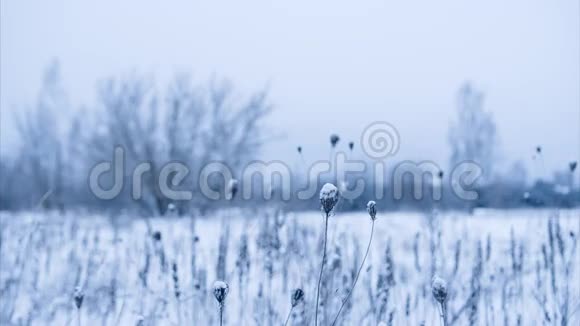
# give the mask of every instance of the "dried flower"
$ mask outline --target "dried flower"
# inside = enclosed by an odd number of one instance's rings
[[[229,291],[229,287],[227,283],[223,281],[216,281],[214,284],[214,295],[216,299],[220,305],[221,307],[225,302],[225,300]]]
[[[367,212],[368,212],[370,216],[373,221],[376,219],[376,202],[371,200],[367,204]]]
[[[145,319],[143,315],[138,315],[137,317],[136,326],[142,326],[144,325],[144,321]]]
[[[284,326],[287,326],[289,322],[293,310],[299,303],[303,302],[304,298],[304,293],[302,289],[298,288],[292,291],[291,300],[291,308],[285,321]]]
[[[236,194],[238,190],[238,180],[234,179],[230,179],[228,183],[227,191],[226,196],[227,199],[234,199]]]
[[[571,172],[574,172],[577,167],[577,162],[575,161],[569,163],[569,168]]]
[[[318,324],[318,312],[321,282],[325,264],[326,262],[326,251],[328,236],[328,219],[337,202],[339,197],[338,190],[333,184],[327,183],[321,188],[320,194],[320,199],[321,207],[326,214],[324,226],[324,234],[323,251],[321,267],[319,276],[318,280],[316,300],[315,311],[315,326],[319,325]]]
[[[347,297],[343,300],[341,305],[331,325],[332,326],[336,325],[337,322],[343,309],[350,298],[358,281],[359,277],[369,253],[373,237],[374,231],[374,222],[376,218],[376,203],[373,201],[369,201],[367,204],[367,210],[370,216],[372,221],[371,226],[371,232],[368,245],[364,256],[361,264],[357,272],[351,287],[348,292]]]
[[[338,135],[334,134],[333,133],[330,137],[331,146],[334,148],[338,142],[339,142],[340,138]]]
[[[225,300],[229,291],[229,287],[228,284],[223,281],[216,281],[214,284],[214,295],[219,304],[219,314],[220,326],[223,325],[223,314],[225,302]]]
[[[304,295],[305,295],[303,290],[299,288],[295,289],[294,289],[292,293],[291,302],[292,307],[294,307],[296,306],[304,300]]]
[[[339,197],[339,193],[337,187],[330,183],[326,183],[322,188],[320,192],[320,200],[321,206],[323,210],[326,214],[328,216],[335,206],[338,201]]]
[[[298,153],[301,154],[302,152],[302,148],[303,147],[299,146],[297,148]]]
[[[443,304],[446,300],[448,292],[447,291],[447,284],[445,280],[440,277],[436,275],[432,277],[432,292],[435,299],[441,304]]]
[[[354,147],[354,142],[350,141],[352,142],[349,142],[349,149],[352,151]]]
[[[84,297],[84,295],[80,286],[76,286],[75,289],[74,293],[74,297],[75,305],[77,309],[80,309],[82,305]]]

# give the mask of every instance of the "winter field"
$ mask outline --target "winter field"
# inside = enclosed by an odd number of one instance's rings
[[[1,321],[3,325],[218,325],[218,305],[213,293],[213,284],[220,274],[230,286],[224,308],[224,325],[283,325],[291,309],[291,291],[296,288],[304,289],[304,298],[291,310],[289,324],[313,325],[313,309],[321,260],[323,220],[319,212],[287,214],[272,210],[267,212],[223,211],[218,217],[133,219],[124,216],[109,218],[51,213],[1,213]],[[476,211],[474,215],[455,213],[430,214],[398,213],[378,214],[370,253],[352,297],[345,306],[337,324],[378,325],[381,321],[388,325],[440,325],[439,306],[431,293],[431,275],[436,274],[448,282],[447,323],[461,325],[577,325],[580,320],[580,257],[577,253],[580,211],[529,210],[525,211]],[[338,213],[329,220],[328,258],[321,284],[319,324],[330,325],[355,276],[368,242],[372,222],[366,213]]]

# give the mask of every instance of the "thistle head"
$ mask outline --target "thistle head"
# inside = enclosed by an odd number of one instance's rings
[[[298,305],[299,303],[303,302],[304,298],[304,292],[302,289],[298,288],[293,290],[291,298],[291,303],[292,307],[294,307]]]
[[[74,300],[76,308],[79,309],[81,308],[83,302],[84,296],[83,292],[80,286],[76,286],[74,292]]]
[[[577,162],[575,161],[569,163],[569,168],[572,173],[574,172],[577,167]]]
[[[350,150],[352,151],[354,147],[354,142],[352,141],[348,143],[350,144],[348,145]]]
[[[216,281],[214,284],[213,289],[214,295],[220,306],[224,304],[226,298],[229,291],[229,287],[227,283],[223,281]]]
[[[327,217],[330,214],[338,201],[339,197],[339,193],[337,187],[330,183],[326,183],[322,188],[320,192],[320,201],[322,210],[326,213]]]
[[[338,135],[334,134],[333,133],[330,137],[331,146],[334,148],[338,142],[339,142],[340,138]]]
[[[441,304],[443,304],[446,300],[448,294],[446,281],[440,277],[436,275],[434,276],[433,276],[431,285],[434,298]]]
[[[139,314],[137,317],[136,324],[136,326],[142,326],[144,325],[145,317],[143,315]]]
[[[226,198],[228,199],[232,199],[236,197],[235,196],[238,190],[238,180],[234,179],[230,179],[227,186]]]
[[[368,202],[366,207],[368,212],[370,216],[373,221],[376,219],[376,202],[371,200],[371,201]]]

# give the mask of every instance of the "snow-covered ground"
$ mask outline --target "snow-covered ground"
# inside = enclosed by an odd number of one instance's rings
[[[282,325],[290,312],[292,288],[302,288],[306,299],[292,309],[289,324],[314,325],[314,305],[321,262],[324,220],[320,212],[285,213],[272,209],[226,210],[211,216],[140,219],[127,216],[104,217],[67,213],[0,213],[1,232],[0,281],[0,320],[1,324],[110,325],[219,325],[218,304],[213,295],[213,284],[219,272],[229,287],[224,309],[224,323],[228,325]],[[358,283],[339,320],[341,324],[375,325],[382,322],[398,325],[440,325],[439,308],[431,293],[431,278],[435,273],[448,282],[447,322],[460,325],[469,324],[470,319],[477,325],[531,325],[560,324],[564,317],[571,326],[580,323],[580,256],[577,249],[580,230],[580,210],[477,211],[472,215],[448,212],[427,214],[403,212],[382,214],[379,207],[371,249]],[[330,325],[360,266],[370,236],[371,221],[367,213],[339,213],[329,219],[328,256],[321,284],[321,306],[318,319],[320,325]],[[83,302],[77,310],[75,304],[75,287]]]

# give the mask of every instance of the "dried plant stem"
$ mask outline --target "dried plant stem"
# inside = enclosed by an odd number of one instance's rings
[[[332,324],[334,326],[338,320],[339,317],[341,312],[345,305],[347,303],[353,292],[360,275],[361,272],[364,266],[366,260],[369,253],[373,237],[374,231],[374,220],[372,220],[371,232],[368,245],[363,259],[361,264],[357,272],[356,276],[349,292],[348,293],[347,297],[343,300],[340,308]]]
[[[181,304],[178,298],[177,303],[177,311],[178,326],[180,326],[182,325],[182,321]]]
[[[115,323],[115,325],[120,325],[120,321],[122,316],[123,315],[126,304],[127,299],[124,299],[122,304],[118,315],[117,316]]]
[[[287,326],[290,319],[291,315],[292,312],[294,307],[291,307],[290,311],[289,311],[288,315],[284,324],[284,326]]]
[[[446,306],[445,303],[440,303],[442,304],[438,304],[438,309],[440,314],[441,320],[441,325],[443,326],[447,326],[446,310]]]
[[[318,324],[318,314],[320,289],[321,281],[323,273],[324,266],[326,262],[327,241],[328,225],[329,213],[326,213],[325,222],[324,235],[323,254],[322,261],[319,278],[317,288],[317,292],[315,310],[315,326],[319,325]]]
[[[222,304],[220,304],[219,313],[220,322],[220,326],[223,326],[223,308]]]

